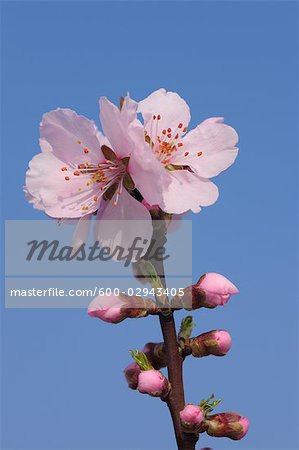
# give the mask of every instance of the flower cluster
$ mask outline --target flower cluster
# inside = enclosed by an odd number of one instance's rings
[[[69,109],[57,109],[44,114],[40,127],[40,142],[41,152],[31,160],[26,176],[25,191],[27,199],[34,207],[43,211],[49,216],[58,219],[78,219],[78,226],[74,236],[74,247],[80,246],[86,239],[93,214],[97,219],[95,234],[103,241],[110,235],[109,224],[103,219],[114,220],[123,219],[122,226],[129,220],[143,220],[142,230],[138,230],[139,236],[150,242],[152,230],[150,209],[159,208],[166,213],[180,214],[190,211],[199,212],[201,207],[213,204],[218,199],[218,189],[210,179],[229,167],[234,161],[238,152],[236,145],[238,138],[236,131],[224,123],[222,118],[209,118],[192,130],[188,131],[191,114],[188,105],[178,94],[160,88],[138,104],[128,96],[121,100],[120,109],[105,97],[100,98],[100,117],[103,133],[98,130],[94,122]],[[136,234],[129,225],[121,234],[126,237]],[[138,112],[143,117],[142,123],[138,118]]]

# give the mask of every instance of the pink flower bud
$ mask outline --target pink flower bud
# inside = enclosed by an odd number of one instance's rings
[[[213,348],[214,351],[212,352],[211,353],[217,356],[223,356],[227,354],[231,347],[231,342],[232,342],[230,334],[225,330],[218,330],[214,332],[214,338],[218,345]]]
[[[181,424],[185,432],[189,432],[194,433],[198,432],[201,425],[204,419],[204,414],[201,408],[198,406],[191,404],[187,404],[184,408],[180,413],[180,416]]]
[[[230,299],[231,295],[236,294],[239,292],[236,286],[221,274],[213,273],[208,273],[199,279],[197,284],[193,286],[192,293],[193,297],[192,304],[193,310],[202,307],[213,308],[220,305],[222,306],[226,304]]]
[[[170,384],[160,371],[152,369],[150,370],[141,371],[138,378],[138,384],[137,388],[140,393],[147,394],[154,397],[159,397],[163,398],[167,396],[170,390]]]
[[[122,321],[127,317],[126,312],[122,307],[126,304],[121,301],[119,297],[115,296],[107,296],[105,297],[99,296],[94,298],[89,305],[88,310],[88,315],[91,317],[96,317],[106,322],[113,323],[118,323]]]
[[[213,330],[190,339],[189,344],[191,352],[194,357],[202,357],[210,355],[221,356],[226,355],[229,350],[231,346],[231,336],[227,331],[223,330]]]
[[[133,362],[127,366],[124,370],[124,374],[129,388],[136,390],[138,385],[138,379],[140,372],[141,374],[141,370],[140,368],[136,362]]]
[[[242,416],[237,413],[221,413],[219,414],[211,415],[207,417],[203,424],[203,428],[210,436],[219,437],[225,437],[229,438],[233,440],[240,440],[247,434],[249,426],[249,422],[248,418]]]

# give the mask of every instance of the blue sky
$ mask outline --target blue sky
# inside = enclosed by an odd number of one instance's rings
[[[200,447],[209,446],[214,449],[298,449],[297,430],[298,417],[297,274],[297,136],[298,114],[296,101],[297,79],[297,2],[117,2],[7,2],[2,4],[3,49],[2,54],[2,144],[3,216],[7,219],[40,219],[44,216],[26,203],[22,190],[27,163],[38,150],[38,126],[43,112],[59,107],[69,107],[98,122],[98,97],[103,94],[115,101],[128,90],[135,99],[140,99],[161,86],[178,92],[190,103],[193,125],[210,116],[223,116],[240,134],[240,154],[234,166],[215,180],[221,191],[219,202],[193,217],[193,281],[206,271],[217,271],[229,277],[241,291],[225,308],[195,312],[198,333],[217,328],[227,328],[233,336],[232,350],[226,358],[188,359],[185,365],[186,400],[195,403],[213,392],[224,400],[219,410],[238,411],[251,419],[251,428],[247,437],[240,442],[202,437]],[[127,390],[121,370],[129,361],[128,350],[161,338],[156,318],[127,321],[117,326],[110,326],[88,318],[84,310],[6,310],[2,308],[2,448],[11,450],[126,449],[174,449],[174,443],[168,411],[160,401]]]

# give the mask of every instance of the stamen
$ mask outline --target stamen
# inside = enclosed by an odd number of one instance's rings
[[[197,153],[197,156],[201,156],[202,154],[201,150],[200,152]]]

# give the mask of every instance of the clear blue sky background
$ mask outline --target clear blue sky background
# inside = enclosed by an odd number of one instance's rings
[[[241,442],[202,437],[200,447],[209,446],[215,449],[297,449],[297,303],[296,278],[298,274],[296,257],[297,161],[298,142],[296,138],[298,119],[296,104],[297,66],[296,24],[297,20],[296,2],[64,2],[41,2],[7,2],[2,5],[3,44],[2,141],[3,160],[2,164],[4,215],[7,219],[39,219],[44,216],[26,203],[22,191],[25,170],[30,159],[38,150],[38,126],[42,113],[60,106],[69,107],[98,121],[98,97],[103,94],[115,101],[128,90],[134,98],[140,99],[161,86],[179,92],[191,105],[193,126],[206,117],[223,115],[240,133],[240,154],[234,166],[216,179],[222,193],[217,204],[194,216],[194,281],[205,271],[218,271],[228,276],[239,286],[240,292],[225,308],[195,312],[198,333],[219,327],[229,329],[233,338],[233,347],[227,358],[188,359],[185,365],[186,398],[193,403],[213,393],[224,398],[220,410],[240,411],[251,419],[250,434]],[[159,400],[140,395],[126,388],[121,369],[129,362],[128,350],[151,340],[160,340],[160,332],[156,318],[129,321],[113,326],[89,319],[84,310],[3,310],[2,315],[3,449],[81,449],[139,449],[174,449],[174,442],[167,409]]]

